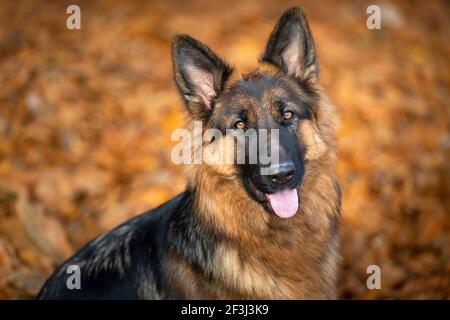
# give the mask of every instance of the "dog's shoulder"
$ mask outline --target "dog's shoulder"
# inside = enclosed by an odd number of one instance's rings
[[[182,193],[157,208],[144,213],[129,220],[110,231],[92,240],[61,265],[47,281],[39,293],[37,299],[97,299],[120,298],[125,299],[158,298],[158,284],[161,256],[165,252],[168,223],[173,215],[177,210],[185,197]],[[77,289],[75,276],[79,276],[79,284]]]

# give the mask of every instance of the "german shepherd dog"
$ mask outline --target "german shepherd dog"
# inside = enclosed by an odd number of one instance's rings
[[[256,69],[252,72],[240,75],[205,45],[187,35],[175,35],[172,44],[174,78],[188,115],[187,128],[195,121],[202,121],[203,129],[214,128],[224,132],[228,128],[249,129],[279,129],[279,165],[268,175],[261,175],[260,164],[187,164],[187,187],[185,191],[159,207],[134,218],[90,242],[55,271],[38,294],[40,299],[335,299],[339,257],[337,226],[340,214],[341,201],[340,190],[334,168],[336,158],[333,123],[333,108],[328,105],[319,83],[319,72],[314,44],[306,18],[300,8],[292,8],[283,14],[270,36]],[[80,288],[69,289],[66,282],[71,275],[67,269],[73,265],[79,266]],[[202,143],[211,145],[221,143],[212,139]]]

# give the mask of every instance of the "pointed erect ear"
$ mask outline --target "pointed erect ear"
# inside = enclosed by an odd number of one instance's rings
[[[297,6],[286,11],[280,19],[272,32],[266,45],[265,51],[260,60],[274,64],[289,75],[299,79],[308,79],[312,77],[318,77],[318,67],[316,61],[316,57],[313,39],[309,28],[307,20],[302,10]]]
[[[205,45],[187,35],[176,35],[172,42],[172,57],[175,82],[185,103],[189,111],[193,113],[202,115],[209,114],[213,107],[215,98],[219,96],[223,88],[224,83],[232,72],[232,68],[229,66]]]

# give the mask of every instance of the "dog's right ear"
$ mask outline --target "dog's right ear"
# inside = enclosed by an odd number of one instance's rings
[[[176,35],[172,42],[172,57],[174,77],[176,84],[183,99],[189,111],[196,117],[202,119],[206,118],[211,112],[213,108],[215,99],[219,96],[228,77],[232,73],[233,69],[215,54],[205,45],[187,35]]]

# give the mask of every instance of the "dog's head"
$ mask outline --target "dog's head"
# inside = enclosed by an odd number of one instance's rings
[[[284,13],[275,27],[269,38],[256,70],[248,74],[236,75],[233,69],[206,46],[186,35],[179,35],[174,38],[172,49],[175,81],[192,119],[202,121],[204,128],[213,128],[227,135],[227,130],[234,129],[259,133],[264,130],[265,135],[256,135],[257,140],[245,139],[246,151],[252,150],[249,144],[261,147],[259,143],[264,136],[267,143],[263,146],[278,154],[276,163],[262,161],[258,149],[256,162],[249,161],[250,155],[247,151],[244,163],[221,164],[222,171],[239,180],[250,197],[259,203],[269,212],[283,218],[292,217],[299,209],[299,190],[310,158],[317,155],[320,145],[324,145],[317,123],[319,94],[318,87],[318,69],[314,44],[307,21],[301,9],[293,8]],[[211,144],[219,144],[228,138],[207,140]]]

